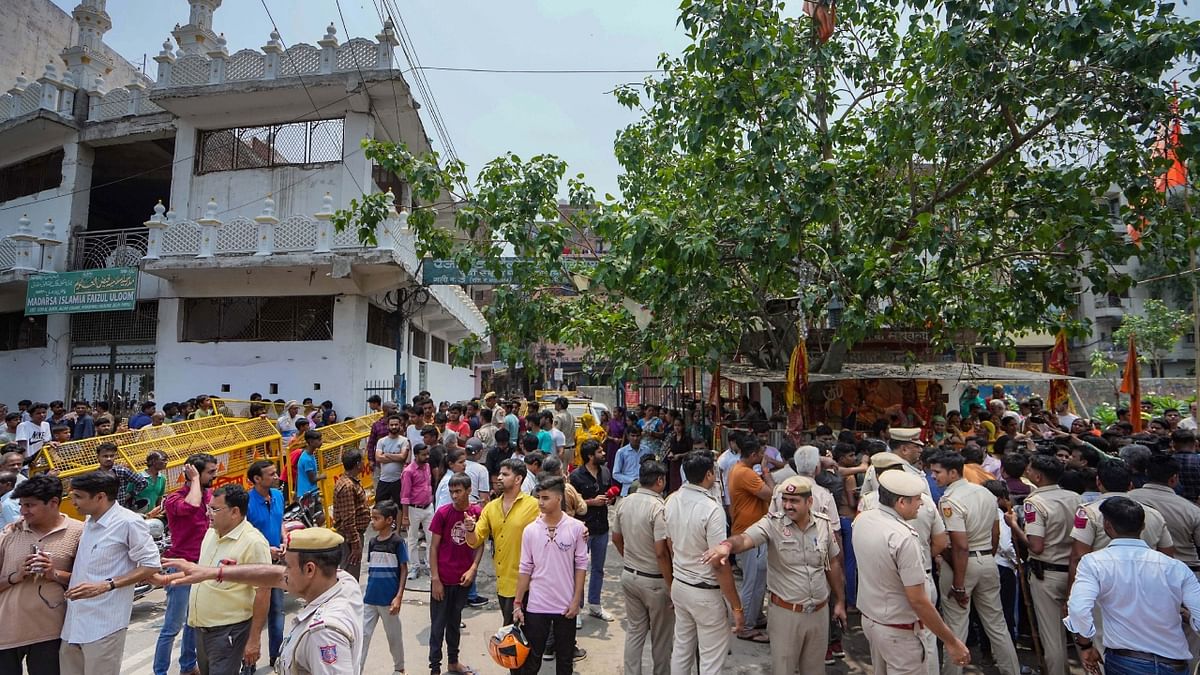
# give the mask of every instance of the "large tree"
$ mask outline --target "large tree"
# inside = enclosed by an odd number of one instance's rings
[[[798,327],[821,323],[832,298],[844,306],[826,369],[838,368],[837,353],[887,326],[927,330],[936,348],[1005,347],[1018,332],[1064,325],[1082,281],[1100,293],[1121,290],[1132,281],[1114,269],[1134,252],[1111,217],[1103,196],[1116,184],[1126,196],[1121,218],[1143,229],[1142,250],[1187,257],[1177,244],[1188,214],[1164,211],[1153,190],[1150,145],[1173,100],[1168,73],[1197,50],[1200,26],[1175,14],[1174,4],[1142,0],[864,0],[837,4],[837,31],[822,43],[811,18],[771,0],[682,0],[678,19],[691,41],[681,54],[661,57],[659,74],[616,91],[620,101],[642,116],[616,135],[621,196],[595,195],[581,175],[567,181],[572,214],[561,218],[557,196],[567,167],[553,155],[497,158],[470,181],[463,166],[385,143],[370,143],[369,157],[407,179],[426,204],[450,194],[461,200],[452,237],[425,208],[410,217],[422,254],[496,266],[505,243],[528,262],[485,310],[503,357],[512,358],[537,339],[585,345],[619,369],[705,365],[737,350],[764,365],[781,367],[798,337]],[[564,243],[586,236],[607,243],[588,270],[589,291],[563,296],[544,292],[563,283]],[[342,226],[370,227],[380,212],[377,195],[340,216]],[[1192,87],[1179,91],[1185,129],[1190,128]],[[639,330],[629,309],[642,305],[653,315],[648,327]],[[1191,136],[1185,132],[1181,154],[1190,156]]]

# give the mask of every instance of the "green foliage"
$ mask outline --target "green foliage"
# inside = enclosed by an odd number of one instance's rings
[[[1157,373],[1161,376],[1163,358],[1192,326],[1192,316],[1189,312],[1169,309],[1160,299],[1148,299],[1144,302],[1142,315],[1128,315],[1124,317],[1121,327],[1114,331],[1112,339],[1119,344],[1127,344],[1132,335],[1140,353],[1145,354],[1153,360]]]
[[[1113,405],[1107,402],[1102,402],[1093,407],[1091,414],[1091,419],[1100,421],[1102,426],[1106,427],[1117,422],[1117,417],[1116,410]]]
[[[501,157],[485,165],[467,195],[465,167],[384,143],[369,143],[366,156],[409,180],[421,203],[460,199],[452,228],[439,227],[431,210],[418,210],[411,219],[421,254],[496,265],[505,243],[530,262],[484,311],[503,359],[513,361],[539,340],[587,346],[617,371],[711,364],[724,354],[739,352],[764,365],[783,368],[800,325],[821,323],[832,296],[845,304],[836,338],[849,345],[887,326],[929,330],[936,348],[1012,347],[1012,336],[1026,330],[1083,329],[1062,318],[1076,300],[1080,271],[1095,293],[1119,292],[1133,281],[1115,268],[1134,252],[1111,220],[1103,197],[1114,183],[1137,208],[1120,214],[1130,224],[1147,219],[1142,249],[1176,259],[1187,249],[1190,215],[1166,208],[1154,191],[1147,145],[1168,113],[1171,95],[1164,77],[1200,45],[1200,25],[1151,0],[906,0],[867,0],[839,5],[838,30],[828,44],[816,45],[811,20],[773,0],[683,0],[678,17],[691,42],[680,55],[660,57],[660,74],[616,91],[617,100],[642,116],[617,134],[614,151],[622,167],[620,198],[595,195],[580,176],[567,180],[572,216],[561,217],[556,198],[567,167],[555,156]],[[552,298],[554,275],[565,270],[564,243],[597,240],[610,244],[597,258],[588,293]],[[654,316],[647,330],[637,330],[627,305],[646,306]],[[1185,128],[1193,119],[1191,84],[1180,92]],[[338,223],[367,225],[371,214],[352,208]],[[1190,158],[1194,140],[1185,133],[1181,154]]]

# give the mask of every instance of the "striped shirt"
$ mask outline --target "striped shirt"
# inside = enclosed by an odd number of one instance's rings
[[[103,582],[128,574],[138,567],[157,568],[161,566],[159,552],[142,517],[114,503],[98,520],[89,516],[85,522],[76,554],[69,589],[85,583]],[[85,644],[93,642],[128,627],[133,603],[134,585],[129,585],[89,599],[68,601],[61,639],[67,644]]]
[[[408,554],[406,544],[399,534],[394,531],[387,539],[374,538],[370,541],[367,553],[368,579],[363,599],[364,604],[382,606],[389,605],[398,593],[402,582],[401,566],[408,564]]]

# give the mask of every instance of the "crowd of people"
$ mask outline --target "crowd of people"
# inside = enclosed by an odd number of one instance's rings
[[[1066,675],[1071,644],[1088,672],[1179,672],[1200,654],[1200,456],[1196,448],[1194,403],[1187,418],[1170,408],[1148,416],[1146,432],[1134,433],[1128,415],[1103,429],[1061,407],[1049,412],[1036,397],[1018,404],[999,392],[913,428],[911,415],[880,420],[865,434],[819,426],[801,444],[769,429],[752,405],[714,450],[702,416],[648,405],[576,418],[566,397],[546,406],[484,394],[479,400],[438,405],[424,391],[405,406],[372,396],[367,405],[379,414],[362,449],[346,448],[333,492],[330,525],[292,531],[283,521],[284,505],[317,485],[321,427],[338,421],[333,406],[287,401],[250,411],[273,419],[285,441],[285,461],[254,461],[243,480],[214,487],[218,461],[204,452],[186,459],[182,484],[167,490],[164,454],[151,451],[142,472],[118,464],[116,443],[98,443],[96,469],[70,478],[70,497],[83,522],[62,513],[63,480],[47,473],[28,474],[31,443],[68,442],[78,429],[122,426],[81,401],[70,414],[61,405],[23,402],[0,464],[0,611],[28,618],[0,633],[0,672],[119,674],[135,586],[148,582],[166,587],[166,607],[153,661],[153,673],[235,673],[264,659],[284,673],[358,673],[375,628],[382,624],[395,672],[407,672],[402,631],[429,628],[429,672],[474,672],[461,658],[463,611],[491,607],[476,581],[485,554],[493,560],[498,623],[521,625],[530,655],[514,672],[533,673],[548,659],[564,674],[588,654],[575,641],[583,620],[615,621],[603,602],[609,543],[621,557],[620,590],[625,612],[624,670],[640,674],[648,647],[653,673],[723,673],[732,638],[760,644],[775,673],[817,672],[845,655],[841,638],[856,614],[877,672],[956,674],[971,661],[970,643],[1005,675],[1020,674],[1017,645],[1036,644],[1048,675]],[[429,624],[403,627],[399,616],[408,583],[429,576]],[[126,424],[142,430],[167,413],[148,403]],[[289,623],[284,620],[285,591],[307,603]],[[170,546],[160,553],[149,523],[162,519]],[[369,471],[374,495],[360,481]]]

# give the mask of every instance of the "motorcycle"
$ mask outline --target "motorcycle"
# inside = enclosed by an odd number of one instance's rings
[[[171,543],[170,534],[162,521],[158,519],[149,519],[146,522],[151,535],[159,551],[161,558],[169,548]],[[134,601],[140,600],[157,587],[148,582],[143,582],[135,585],[134,592]]]
[[[314,488],[303,495],[286,509],[283,515],[283,526],[285,538],[288,538],[293,531],[321,526],[325,519],[324,510],[321,503],[319,488]]]

